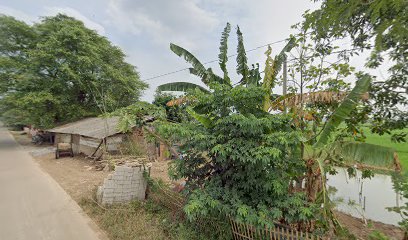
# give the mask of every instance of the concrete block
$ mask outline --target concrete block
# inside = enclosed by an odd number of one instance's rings
[[[125,166],[116,166],[115,169],[115,173],[119,173],[123,172],[127,170],[127,167]]]
[[[114,173],[108,175],[104,182],[102,186],[98,188],[98,201],[104,204],[109,204],[123,202],[128,202],[134,199],[138,199],[143,200],[145,197],[145,193],[147,185],[147,181],[143,176],[143,169],[139,167],[117,166]]]

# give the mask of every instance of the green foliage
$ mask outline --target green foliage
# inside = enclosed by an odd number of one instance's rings
[[[121,108],[107,115],[112,116],[119,116],[120,118],[118,126],[118,129],[123,132],[128,132],[134,127],[141,127],[145,125],[149,121],[165,119],[166,115],[165,110],[161,107],[145,102],[138,102],[126,107]]]
[[[341,79],[350,75],[354,69],[346,63],[334,63],[328,67],[323,66],[324,58],[334,50],[329,47],[319,46],[318,53],[307,56],[307,51],[315,49],[310,45],[305,45],[305,33],[297,40],[292,38],[279,55],[272,60],[270,48],[268,49],[264,80],[261,87],[258,68],[248,70],[242,34],[237,28],[238,41],[237,72],[243,77],[238,85],[234,87],[214,81],[206,82],[212,92],[207,93],[197,90],[186,95],[194,99],[188,112],[195,118],[195,122],[180,124],[164,124],[156,128],[162,136],[181,145],[181,149],[184,153],[182,159],[175,162],[171,171],[176,179],[187,179],[186,190],[188,201],[184,209],[189,219],[196,219],[203,216],[230,215],[238,220],[257,225],[270,225],[276,220],[288,223],[320,223],[329,227],[328,221],[339,227],[331,210],[330,200],[325,192],[324,178],[326,169],[330,170],[331,164],[344,164],[367,161],[360,154],[368,150],[366,144],[364,148],[357,144],[348,143],[355,148],[352,156],[342,156],[341,161],[328,161],[343,153],[333,151],[334,145],[330,136],[335,134],[345,120],[349,121],[351,126],[362,119],[349,116],[355,111],[362,96],[368,89],[371,78],[363,74],[356,75],[359,79],[355,87],[343,101],[334,94],[348,89],[348,85]],[[301,104],[294,104],[289,115],[279,114],[272,115],[268,113],[270,101],[273,97],[272,89],[276,83],[276,78],[285,58],[285,53],[295,46],[300,46],[301,57],[298,63],[292,65],[293,72],[297,71],[301,72],[300,96],[294,94],[296,89],[290,95],[279,97],[280,101],[287,100],[289,96],[299,98]],[[306,176],[309,187],[304,192],[296,193],[291,191],[291,182],[304,177],[305,171],[317,177],[310,178]],[[316,142],[310,162],[306,167],[304,159],[304,143]],[[303,100],[303,88],[322,91],[311,94],[309,102]],[[349,136],[343,128],[336,140]],[[314,56],[321,62],[317,67],[312,64]],[[310,115],[309,120],[313,124],[306,124],[306,113]],[[323,204],[323,209],[318,210],[314,204]],[[326,116],[331,117],[324,123]],[[343,233],[345,229],[338,228]]]
[[[289,192],[290,182],[293,177],[303,172],[305,168],[304,162],[300,160],[297,149],[299,142],[300,133],[292,129],[288,118],[277,115],[271,115],[261,111],[264,92],[261,87],[253,86],[239,86],[231,89],[228,85],[213,85],[214,92],[210,95],[204,94],[198,97],[198,103],[194,108],[202,114],[206,112],[207,119],[211,119],[211,125],[201,124],[201,120],[195,123],[162,125],[157,128],[162,135],[180,143],[184,154],[182,159],[175,161],[172,172],[177,179],[186,179],[186,193],[189,200],[184,209],[190,219],[212,216],[219,214],[229,215],[239,220],[258,225],[270,225],[276,220],[287,222],[307,221],[312,218],[316,208],[308,204],[303,194]]]
[[[191,107],[187,107],[186,111],[195,119],[199,122],[205,127],[207,128],[211,128],[213,125],[213,124],[212,120],[208,117],[202,114],[199,114],[194,111]]]
[[[337,39],[346,39],[351,38],[355,50],[350,52],[351,54],[361,52],[363,48],[371,50],[371,56],[367,61],[366,66],[372,68],[377,68],[382,65],[386,59],[390,59],[392,65],[389,69],[390,76],[383,81],[377,81],[373,82],[370,93],[374,101],[366,106],[372,116],[372,130],[381,135],[395,129],[402,129],[408,126],[408,115],[407,111],[408,99],[406,91],[403,90],[408,88],[408,82],[406,78],[408,71],[408,46],[406,43],[408,40],[408,1],[404,0],[385,0],[363,1],[359,0],[345,1],[322,0],[320,8],[312,12],[305,12],[305,19],[302,25],[305,32],[313,32],[316,36],[316,42],[323,40],[329,40],[328,46]],[[406,136],[403,138],[394,138],[395,140],[404,141]]]
[[[174,95],[168,93],[164,93],[159,91],[157,91],[154,98],[153,103],[155,105],[164,108],[166,112],[166,118],[168,121],[175,122],[181,122],[190,120],[190,116],[189,115],[186,111],[185,106],[176,105],[172,106],[168,106],[167,103],[172,100],[176,98]]]
[[[83,23],[71,17],[59,14],[53,17],[45,17],[40,22],[30,26],[13,18],[5,16],[0,16],[0,62],[5,64],[0,64],[0,88],[4,96],[0,101],[0,107],[7,124],[14,124],[13,119],[19,119],[24,124],[32,124],[40,128],[48,128],[60,123],[72,121],[85,117],[113,111],[136,102],[147,85],[139,79],[139,75],[133,66],[125,62],[125,54],[117,47],[112,45],[105,37],[99,36],[96,32],[86,28]]]

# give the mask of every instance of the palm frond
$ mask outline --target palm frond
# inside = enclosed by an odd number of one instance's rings
[[[198,88],[200,90],[204,92],[209,92],[208,90],[196,84],[187,82],[170,82],[172,83],[168,83],[160,85],[156,88],[160,91],[180,91],[185,92],[188,90],[193,90]]]
[[[205,82],[207,78],[206,75],[207,75],[207,71],[203,64],[198,60],[195,56],[185,49],[172,43],[170,45],[170,49],[176,54],[180,57],[182,57],[193,66],[194,72],[194,74],[200,77],[207,86],[208,82]]]
[[[213,121],[208,117],[202,114],[200,114],[194,111],[191,107],[187,107],[186,110],[191,116],[199,122],[205,127],[207,128],[211,128],[213,124]]]
[[[228,60],[228,44],[227,44],[229,36],[231,29],[231,27],[229,23],[227,23],[226,27],[225,27],[221,37],[220,46],[219,48],[220,52],[218,56],[219,58],[219,63],[220,67],[224,74],[224,80],[228,82],[230,82],[230,80],[228,76],[228,72],[227,69],[226,64]]]
[[[370,166],[379,168],[392,169],[399,171],[401,167],[399,162],[397,153],[394,149],[378,145],[361,142],[343,142],[341,143],[337,143],[335,149],[335,155],[341,157],[343,162],[347,164],[360,164],[366,166]]]
[[[345,119],[349,118],[349,116],[352,111],[356,106],[358,102],[367,91],[370,85],[371,79],[369,75],[361,75],[355,86],[352,90],[340,105],[334,112],[326,123],[318,140],[314,146],[318,148],[326,145],[332,133]]]
[[[237,67],[236,69],[237,73],[241,75],[242,76],[241,83],[245,84],[247,81],[249,74],[249,68],[247,64],[247,60],[246,53],[243,41],[243,36],[241,31],[240,30],[239,26],[237,26],[237,36],[238,40],[237,53],[237,59],[236,57],[237,63]]]

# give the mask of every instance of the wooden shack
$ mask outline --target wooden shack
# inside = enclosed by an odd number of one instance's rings
[[[111,154],[117,153],[124,142],[128,140],[129,135],[138,135],[138,141],[142,142],[145,141],[143,132],[141,129],[134,127],[132,133],[125,134],[118,129],[119,117],[110,117],[108,118],[95,117],[91,118],[88,118],[56,127],[47,131],[54,134],[54,144],[63,143],[71,143],[74,155],[80,154],[84,154],[91,157],[98,157],[102,156],[104,149]],[[162,143],[149,143],[147,147],[149,157],[154,159],[163,160],[167,159],[164,153],[165,149],[166,149]]]
[[[119,131],[117,127],[119,121],[118,117],[103,118],[97,117],[92,118],[88,118],[47,130],[47,131],[55,134],[54,139],[54,144],[63,143],[71,143],[74,154],[82,153],[89,156],[101,156],[103,147],[109,152],[113,153],[119,149],[119,146],[123,140],[124,134]]]

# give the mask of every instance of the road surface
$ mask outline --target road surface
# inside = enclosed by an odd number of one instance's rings
[[[107,239],[104,235],[89,218],[61,187],[47,174],[41,170],[28,153],[19,145],[15,141],[9,132],[0,124],[0,240],[92,240]]]

